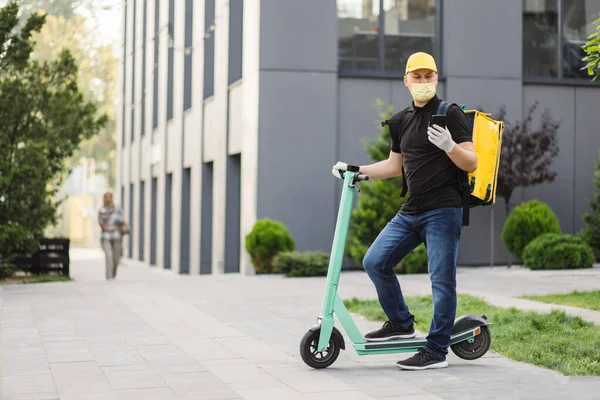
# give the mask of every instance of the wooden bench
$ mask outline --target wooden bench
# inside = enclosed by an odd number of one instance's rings
[[[17,269],[29,272],[35,275],[46,274],[50,272],[57,272],[64,276],[69,276],[70,260],[69,253],[70,243],[70,239],[66,238],[57,238],[53,239],[42,239],[39,246],[39,250],[32,254],[17,255],[12,262]]]

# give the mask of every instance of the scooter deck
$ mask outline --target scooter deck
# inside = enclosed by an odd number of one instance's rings
[[[353,345],[358,355],[372,354],[391,353],[416,352],[427,344],[426,338],[420,338],[416,338],[384,341],[374,341],[354,342]],[[451,336],[450,345],[469,339],[481,333],[481,327],[475,327],[475,328],[460,332]]]

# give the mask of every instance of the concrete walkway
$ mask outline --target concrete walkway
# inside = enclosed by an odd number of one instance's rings
[[[413,400],[516,399],[599,399],[600,377],[565,377],[556,372],[513,361],[491,352],[479,360],[467,362],[449,353],[450,367],[442,370],[411,372],[398,370],[393,363],[409,355],[359,356],[349,347],[331,367],[317,371],[305,366],[298,353],[300,339],[319,314],[325,278],[286,278],[279,276],[179,276],[134,263],[121,267],[116,281],[105,282],[100,251],[73,250],[72,282],[28,285],[0,285],[0,399],[92,399],[153,399],[344,400],[387,399]],[[600,267],[587,271],[555,271],[533,272],[517,268],[459,269],[459,287],[461,292],[480,295],[496,305],[511,305],[543,311],[559,307],[514,299],[514,295],[600,289]],[[340,288],[341,297],[376,298],[374,289],[364,272],[343,273]],[[430,293],[427,276],[401,276],[403,288],[407,295]],[[363,333],[380,326],[357,316],[356,321]],[[585,312],[585,318],[599,322],[599,313]]]

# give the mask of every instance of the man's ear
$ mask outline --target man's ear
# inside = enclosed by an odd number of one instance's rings
[[[406,74],[404,77],[404,83],[405,87],[409,88],[408,87],[408,82]]]

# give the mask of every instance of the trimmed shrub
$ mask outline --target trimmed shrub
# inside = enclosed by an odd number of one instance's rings
[[[275,272],[272,265],[273,259],[278,253],[285,251],[295,251],[295,243],[288,230],[283,223],[266,218],[256,221],[251,231],[245,236],[245,249],[249,254],[253,265],[257,274],[267,274]]]
[[[273,269],[289,277],[325,276],[327,275],[329,261],[330,257],[328,253],[320,251],[312,252],[298,252],[294,251],[279,253],[273,260]]]
[[[532,200],[515,207],[507,219],[502,232],[502,240],[508,251],[522,261],[524,248],[534,239],[544,233],[561,233],[559,222],[556,216],[550,207],[546,204],[537,200]]]
[[[581,238],[568,234],[545,233],[532,240],[525,248],[523,252],[524,267],[534,270],[545,269],[570,269],[591,268],[595,259],[592,248]]]
[[[398,274],[413,274],[428,273],[428,261],[426,248],[424,244],[420,244],[403,259],[393,270]]]
[[[581,230],[580,235],[592,248],[600,256],[600,150],[599,150],[594,173],[594,183],[597,188],[596,194],[595,192],[592,200],[588,202],[591,211],[583,214],[582,218],[586,226]]]

